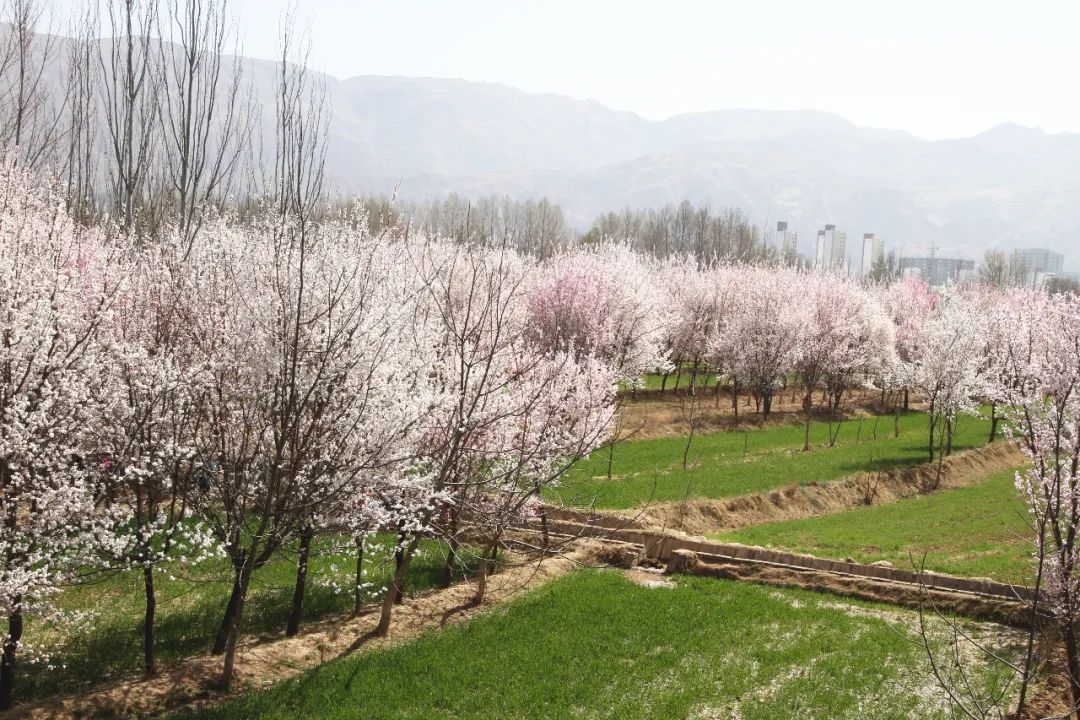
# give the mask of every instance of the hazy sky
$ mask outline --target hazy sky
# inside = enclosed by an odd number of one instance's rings
[[[338,77],[371,74],[447,77],[499,82],[533,92],[550,92],[585,98],[656,119],[679,113],[729,108],[814,109],[836,112],[861,125],[905,129],[928,139],[970,135],[1006,121],[1039,126],[1050,132],[1080,131],[1080,2],[1076,0],[891,1],[765,0],[670,2],[627,0],[525,1],[517,0],[292,0],[299,22],[311,29],[314,67]],[[273,56],[280,20],[291,0],[237,0],[246,55]]]

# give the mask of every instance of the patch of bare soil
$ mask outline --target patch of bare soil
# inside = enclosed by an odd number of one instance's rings
[[[665,588],[673,588],[677,584],[669,577],[665,577],[664,570],[657,568],[646,568],[638,567],[630,569],[624,571],[624,577],[634,583],[650,589]]]
[[[339,616],[311,624],[293,639],[277,635],[250,636],[241,643],[236,660],[237,673],[230,691],[216,689],[223,659],[206,655],[195,656],[166,669],[151,679],[134,678],[84,694],[60,697],[34,705],[17,707],[9,717],[34,719],[149,716],[180,707],[211,704],[240,693],[265,687],[338,657],[409,640],[429,628],[440,627],[477,616],[495,604],[517,597],[576,567],[578,560],[574,553],[505,566],[489,577],[484,603],[474,604],[475,583],[468,582],[411,596],[395,608],[388,638],[373,635],[379,619],[379,607],[369,605],[359,617]]]
[[[592,522],[598,525],[652,530],[671,529],[694,535],[722,532],[771,522],[827,515],[859,506],[887,504],[936,490],[971,486],[985,479],[987,475],[1022,464],[1026,457],[1015,444],[1000,441],[984,447],[957,453],[945,459],[937,483],[937,466],[928,464],[877,473],[861,473],[829,483],[793,484],[781,490],[726,499],[695,499],[684,502],[652,504],[637,510],[624,512],[592,512]]]

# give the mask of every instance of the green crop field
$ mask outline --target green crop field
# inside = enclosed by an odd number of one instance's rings
[[[38,647],[49,652],[48,662],[18,664],[20,691],[28,698],[74,691],[141,668],[142,624],[145,597],[140,571],[106,575],[101,580],[64,588],[56,602],[67,615],[88,614],[87,628],[69,623],[54,625],[35,620],[26,633]],[[157,655],[163,665],[208,649],[221,621],[230,591],[231,575],[226,561],[213,559],[192,567],[170,562],[155,579],[157,593]],[[338,551],[324,541],[317,546],[309,564],[309,580],[304,609],[305,622],[351,609],[356,556]],[[296,553],[287,551],[254,573],[244,618],[246,632],[281,631],[286,626],[295,579]],[[412,562],[407,583],[411,590],[432,587],[440,578],[445,551],[440,543],[425,542],[420,555]],[[373,541],[383,548],[369,553],[365,561],[371,586],[368,599],[373,599],[390,580],[393,557],[386,548],[394,541],[391,535]],[[50,672],[48,666],[67,668],[64,672]]]
[[[920,648],[901,635],[912,630],[915,614],[838,600],[826,595],[700,578],[679,577],[676,587],[648,588],[632,583],[613,571],[581,571],[552,582],[504,609],[424,636],[415,641],[333,661],[298,678],[214,708],[177,716],[213,720],[321,718],[326,720],[538,718],[727,718],[788,720],[793,717],[823,718],[930,719],[947,716]],[[1001,681],[1000,668],[982,668],[972,681],[989,684]],[[1018,650],[1010,645],[1000,650],[1008,656]]]
[[[911,568],[913,560],[931,570],[967,576],[987,576],[1004,582],[1031,583],[1033,549],[1023,503],[1013,485],[1015,470],[993,474],[980,484],[971,487],[947,490],[882,506],[859,508],[827,516],[766,524],[717,535],[714,539],[779,548],[833,558],[852,557],[861,561],[889,560],[899,567]]]
[[[893,416],[846,421],[840,428],[835,447],[828,446],[829,424],[815,421],[811,427],[812,452],[802,452],[804,427],[800,425],[772,426],[754,430],[700,434],[692,440],[686,470],[682,463],[687,441],[685,437],[625,441],[614,446],[611,457],[611,480],[608,479],[609,450],[600,450],[570,470],[558,491],[548,497],[566,505],[618,509],[632,508],[650,502],[673,502],[687,497],[720,498],[771,490],[791,484],[833,480],[868,469],[883,470],[927,462],[927,415],[914,412],[901,415],[899,437],[895,437]],[[988,441],[990,422],[983,417],[960,416],[954,439],[954,450],[976,447]]]

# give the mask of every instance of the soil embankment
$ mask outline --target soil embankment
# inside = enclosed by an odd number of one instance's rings
[[[828,515],[859,506],[887,504],[942,489],[966,487],[979,483],[990,474],[1022,465],[1027,457],[1015,444],[1001,441],[976,449],[960,452],[945,458],[939,470],[935,463],[894,470],[856,474],[840,480],[824,483],[793,484],[782,489],[732,498],[715,499],[697,498],[683,502],[651,504],[632,511],[589,511],[550,507],[548,517],[586,523],[599,527],[626,528],[660,531],[676,530],[693,535],[704,535],[779,521]]]

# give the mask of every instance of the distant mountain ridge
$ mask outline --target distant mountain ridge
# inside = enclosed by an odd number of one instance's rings
[[[340,80],[324,75],[332,110],[328,143],[328,178],[342,192],[389,194],[397,187],[403,200],[424,200],[455,193],[465,196],[507,194],[520,199],[548,196],[564,208],[572,225],[584,229],[600,212],[689,200],[718,208],[739,207],[763,228],[785,219],[800,236],[800,251],[809,254],[816,229],[833,222],[848,233],[849,257],[855,260],[862,233],[872,232],[904,255],[925,254],[933,244],[940,255],[979,258],[987,248],[1048,247],[1066,255],[1066,269],[1080,270],[1080,134],[1055,134],[1008,123],[969,138],[927,141],[903,131],[860,127],[837,115],[818,111],[725,110],[685,114],[659,121],[560,95],[529,93],[500,84],[425,77],[359,76]],[[254,83],[256,102],[273,111],[276,64],[271,61],[236,57]]]
[[[932,243],[940,254],[978,258],[985,249],[1036,246],[1054,248],[1080,269],[1080,249],[1074,248],[1076,228],[1080,227],[1080,134],[1054,134],[1007,123],[970,138],[927,141],[903,131],[862,128],[837,115],[815,111],[728,110],[680,115],[659,122],[559,95],[531,94],[498,84],[429,78],[362,76],[329,83],[334,116],[331,127],[330,172],[344,190],[387,193],[401,180],[401,197],[424,200],[454,192],[468,196],[503,192],[519,198],[547,196],[563,205],[573,223],[583,228],[599,212],[688,200],[743,208],[761,226],[785,219],[800,233],[800,248],[808,253],[815,229],[832,222],[847,230],[852,258],[862,232],[875,232],[889,247],[910,255],[924,253]]]

